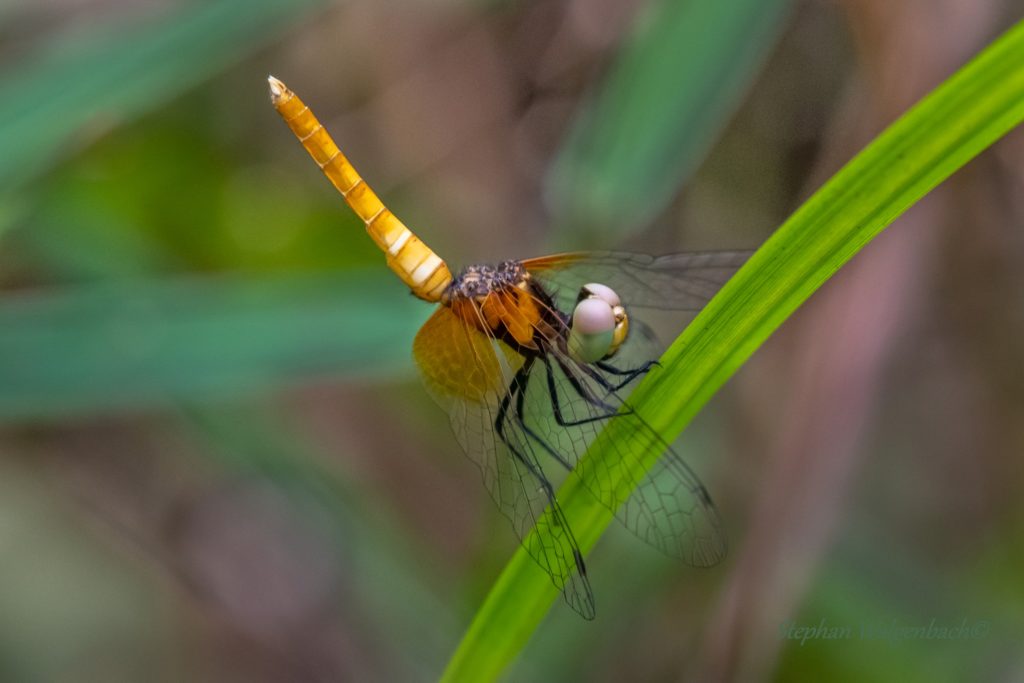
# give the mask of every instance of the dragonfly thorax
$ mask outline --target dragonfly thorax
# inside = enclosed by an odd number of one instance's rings
[[[500,263],[469,266],[459,273],[442,295],[441,303],[450,307],[458,316],[471,325],[521,352],[529,354],[539,352],[545,343],[563,343],[568,318],[558,311],[550,297],[532,280],[528,271],[520,261],[505,261]]]
[[[511,287],[523,287],[529,278],[527,272],[519,261],[504,261],[497,264],[483,264],[467,266],[455,277],[442,296],[442,303],[448,303],[460,299],[470,299],[481,301],[490,293],[505,290]]]

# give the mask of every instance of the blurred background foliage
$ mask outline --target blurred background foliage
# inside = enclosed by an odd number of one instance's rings
[[[795,1],[594,0],[502,1],[6,0],[0,14],[0,680],[431,680],[436,676],[516,542],[412,371],[410,340],[430,310],[410,297],[267,102],[265,75],[279,75],[316,110],[365,177],[401,216],[455,265],[575,248],[622,246],[654,252],[758,245],[798,202],[885,125],[1024,13],[1019,0]],[[733,542],[725,565],[705,572],[681,568],[618,530],[609,533],[590,560],[600,618],[589,624],[559,605],[509,675],[511,680],[907,680],[1007,680],[1023,673],[1024,596],[1018,576],[1024,561],[1024,274],[1024,137],[1017,131],[978,159],[879,238],[771,340],[693,425],[679,444],[715,494]],[[987,622],[983,636],[953,640],[793,640],[782,637],[786,624],[871,627],[928,625]]]

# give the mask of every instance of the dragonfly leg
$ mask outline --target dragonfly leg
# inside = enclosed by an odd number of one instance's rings
[[[499,437],[519,459],[522,459],[504,433],[506,417],[512,401],[517,394],[521,394],[528,380],[528,373],[533,362],[532,358],[528,358],[522,367],[515,375],[508,389],[499,406],[494,423],[494,428]]]
[[[607,373],[626,378],[617,384],[613,385],[615,391],[620,390],[639,377],[645,374],[654,366],[660,366],[659,361],[653,360],[645,363],[638,368],[630,370],[622,370],[607,362],[598,360],[595,364],[598,368]]]
[[[555,569],[550,566],[550,560],[542,560],[535,553],[540,551],[528,549],[552,577],[566,592],[565,596],[568,603],[584,615],[593,611],[593,598],[587,577],[586,567],[583,556],[557,501],[553,487],[538,465],[525,453],[515,446],[505,433],[505,424],[510,406],[515,397],[518,422],[528,434],[540,442],[544,448],[554,455],[560,463],[567,463],[534,434],[526,425],[522,417],[524,397],[533,360],[529,357],[524,365],[517,373],[499,407],[494,424],[496,433],[518,462],[522,464],[533,477],[547,498],[551,524],[564,532],[573,557],[573,563],[583,583],[584,597],[576,593],[576,598],[584,600],[589,606],[589,611],[584,611],[584,606],[576,604],[567,586],[567,576],[559,579]]]
[[[577,426],[608,419],[619,413],[615,408],[599,402],[595,402],[585,394],[583,387],[578,385],[578,380],[567,373],[565,374],[576,391],[584,400],[596,407],[607,409],[606,413],[577,420],[566,420],[563,414],[552,367],[549,359],[542,357],[546,370],[548,390],[557,424],[564,427]]]
[[[554,489],[543,473],[512,441],[505,432],[508,413],[514,398],[516,402],[517,421],[524,429],[528,435],[533,437],[539,441],[536,436],[525,424],[522,418],[522,406],[531,368],[534,360],[530,357],[516,374],[498,409],[494,425],[495,432],[513,455],[534,477],[550,501],[554,499]],[[541,441],[542,446],[550,452],[554,453],[549,446]],[[559,462],[565,464],[561,458],[555,455]]]
[[[582,384],[563,359],[556,357],[555,359],[569,383],[579,396],[592,406],[602,409],[611,414],[618,412],[618,408],[608,404],[597,398]],[[610,393],[615,391],[614,387],[598,373],[585,364],[578,364],[579,368]]]
[[[536,442],[554,459],[567,470],[572,471],[573,465],[552,447],[531,428],[526,424],[524,407],[525,399],[527,377],[517,394],[516,399],[516,416],[519,424],[526,434]],[[557,417],[559,409],[556,402],[555,407]]]

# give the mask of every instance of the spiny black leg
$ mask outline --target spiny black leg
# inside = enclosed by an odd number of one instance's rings
[[[494,425],[495,431],[513,455],[535,478],[549,500],[554,500],[554,489],[543,474],[507,437],[505,433],[505,420],[513,397],[517,397],[517,407],[521,405],[533,360],[533,358],[528,358],[522,367],[516,374],[498,409]]]
[[[577,426],[611,418],[618,414],[617,410],[609,406],[609,410],[604,414],[576,420],[566,420],[563,415],[552,366],[549,359],[542,356],[542,360],[545,364],[548,390],[557,424],[564,427]],[[584,393],[579,390],[583,387],[574,387],[581,397],[589,403],[594,404]],[[569,377],[571,385],[575,378]]]
[[[528,379],[528,375],[534,361],[533,357],[529,357],[525,361],[523,365],[514,377],[499,406],[494,423],[494,427],[495,431],[506,445],[512,448],[504,434],[504,423],[507,412],[513,398],[518,394],[523,393]]]
[[[617,408],[606,403],[597,398],[583,386],[567,365],[563,359],[556,357],[555,360],[558,364],[570,385],[577,393],[582,398],[591,405],[609,412],[616,412]],[[578,364],[579,367],[593,379],[610,392],[614,390],[612,386],[598,373],[585,364]]]
[[[533,359],[531,358],[517,374],[499,408],[495,422],[495,431],[515,456],[537,476],[534,468],[510,442],[505,436],[505,421],[513,399],[515,400],[515,414],[518,423],[527,435],[531,438],[567,471],[572,471],[573,465],[548,443],[527,424],[525,418],[525,400]],[[613,417],[618,413],[613,409],[607,414],[572,422],[563,418],[550,362],[546,357],[542,356],[547,372],[548,386],[557,423],[562,426],[576,426]]]
[[[498,408],[494,424],[494,429],[503,442],[511,448],[504,434],[504,422],[506,413],[513,395],[518,390],[516,382],[514,380]]]
[[[634,377],[648,372],[651,367],[661,365],[659,361],[655,360],[648,361],[638,368],[627,370],[617,368],[609,362],[600,360],[593,363],[602,370],[611,374],[622,376],[629,376]]]
[[[528,376],[521,386],[516,398],[516,416],[519,424],[529,437],[534,439],[544,450],[562,466],[567,470],[571,471],[573,467],[571,463],[567,460],[526,424],[524,406],[527,383],[529,379]]]
[[[553,488],[541,471],[505,436],[505,422],[508,410],[514,396],[516,400],[516,407],[520,415],[519,423],[526,429],[521,417],[525,392],[534,358],[529,357],[514,377],[507,392],[498,409],[494,425],[497,434],[513,454],[528,470],[536,479],[550,500],[554,500],[554,492]]]
[[[609,392],[613,392],[617,390],[615,385],[611,384],[605,377],[591,367],[590,364],[581,363],[577,366],[597,383]],[[569,377],[569,373],[564,362],[559,359],[558,361],[560,366],[566,373]]]
[[[546,496],[549,503],[552,525],[561,529],[567,535],[576,568],[584,584],[586,595],[585,600],[591,603],[592,608],[593,598],[586,575],[586,568],[583,558],[571,529],[566,522],[556,498],[554,488],[540,469],[505,436],[504,422],[513,397],[516,396],[516,408],[520,424],[528,434],[537,438],[525,424],[522,416],[525,394],[534,358],[528,357],[514,378],[499,407],[495,421],[495,430],[499,437],[513,455],[530,473]],[[571,470],[570,466],[541,440],[537,439],[558,461]],[[566,600],[570,605],[579,610],[566,592]],[[552,578],[557,578],[553,571],[549,568]]]
[[[600,373],[595,370],[588,364],[580,364],[582,370],[609,393],[614,393],[620,390],[631,382],[637,376],[648,371],[650,366],[650,363],[640,369],[632,371],[623,371],[616,369],[616,374],[626,374],[630,375],[624,380],[616,384],[611,383]],[[595,362],[594,366],[606,371],[608,371],[599,364]],[[651,362],[656,364],[656,361]]]
[[[619,391],[640,376],[645,374],[655,365],[661,366],[659,362],[655,360],[649,361],[640,367],[632,370],[622,370],[604,361],[598,361],[594,363],[598,368],[607,373],[626,378],[614,385],[612,391]]]

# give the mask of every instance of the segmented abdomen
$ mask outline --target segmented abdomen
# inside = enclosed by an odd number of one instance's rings
[[[452,279],[449,269],[443,260],[387,209],[342,153],[308,106],[279,80],[271,76],[269,80],[272,103],[310,155],[357,215],[365,222],[368,233],[385,255],[389,266],[419,298],[433,302],[439,301],[442,293]]]

